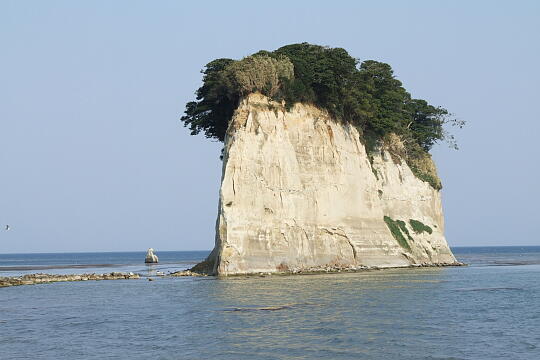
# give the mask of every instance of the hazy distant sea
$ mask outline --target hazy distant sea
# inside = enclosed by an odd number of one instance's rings
[[[343,274],[289,276],[216,278],[158,278],[155,271],[169,272],[189,267],[206,256],[208,252],[158,252],[161,264],[153,266],[143,265],[144,252],[0,255],[0,277],[36,272],[63,273],[130,271],[153,277],[156,281],[133,280],[72,282],[0,288],[0,359],[412,359],[540,359],[540,247],[453,248],[459,260],[468,263],[469,267],[443,268],[399,269]]]

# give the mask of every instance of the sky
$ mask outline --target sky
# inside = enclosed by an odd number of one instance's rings
[[[413,96],[447,108],[468,126],[455,132],[461,150],[456,151],[443,144],[432,150],[442,179],[447,241],[453,246],[540,245],[538,222],[540,198],[540,111],[540,1],[532,1],[218,1],[0,1],[0,243],[0,253],[104,251],[177,250],[210,250],[213,246],[221,171],[220,144],[200,136],[191,136],[179,121],[186,102],[192,100],[201,82],[200,70],[212,59],[225,57],[238,59],[262,49],[273,50],[287,44],[305,42],[344,48],[360,60],[373,59],[391,64],[398,79]]]

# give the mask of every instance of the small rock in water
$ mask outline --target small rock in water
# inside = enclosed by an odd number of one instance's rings
[[[149,248],[147,251],[145,259],[145,263],[158,263],[158,257],[154,254],[154,250],[153,248]]]

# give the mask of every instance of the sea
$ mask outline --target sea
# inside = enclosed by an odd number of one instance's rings
[[[457,259],[469,265],[464,267],[389,269],[349,273],[306,275],[216,278],[212,277],[164,277],[159,274],[188,268],[205,257],[209,252],[157,252],[161,262],[156,265],[144,265],[144,252],[27,254],[0,254],[0,276],[13,276],[31,273],[135,272],[142,275],[140,280],[67,282],[0,288],[0,359],[262,359],[448,359],[540,359],[540,247],[457,247],[452,249]]]

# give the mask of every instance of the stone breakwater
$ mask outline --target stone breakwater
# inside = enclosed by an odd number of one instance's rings
[[[100,274],[91,273],[89,274],[72,274],[68,275],[46,274],[42,273],[32,274],[16,277],[0,277],[0,287],[4,287],[24,285],[31,285],[35,284],[59,282],[72,281],[104,280],[138,279],[140,278],[140,275],[132,273],[110,272],[112,273]]]

